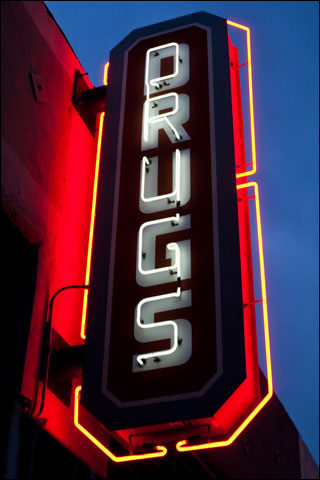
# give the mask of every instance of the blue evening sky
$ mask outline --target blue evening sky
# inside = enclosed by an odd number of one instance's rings
[[[248,26],[251,30],[257,159],[258,171],[255,177],[259,184],[265,259],[274,385],[275,391],[301,434],[315,459],[319,463],[319,282],[318,277],[319,269],[319,138],[318,134],[319,100],[319,3],[311,1],[87,1],[46,1],[47,5],[72,46],[81,63],[95,86],[102,85],[103,67],[109,57],[110,50],[134,29],[203,10]],[[240,62],[246,60],[241,52]]]

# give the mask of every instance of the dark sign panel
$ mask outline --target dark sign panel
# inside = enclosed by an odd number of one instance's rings
[[[244,380],[246,375],[235,165],[227,27],[226,20],[204,13],[200,13],[134,31],[111,52],[106,112],[101,155],[86,332],[85,359],[82,382],[81,404],[100,422],[110,430],[115,430],[213,416]]]

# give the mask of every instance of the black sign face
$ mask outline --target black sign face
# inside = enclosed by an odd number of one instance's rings
[[[199,13],[134,31],[111,52],[106,111],[101,157],[89,295],[81,404],[110,430],[114,430],[212,416],[237,388],[246,377],[237,206],[227,30],[226,20],[204,13]]]

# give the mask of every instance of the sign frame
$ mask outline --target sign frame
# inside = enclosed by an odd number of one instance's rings
[[[137,30],[124,39],[111,53],[105,123],[102,143],[96,216],[95,234],[93,244],[88,312],[86,347],[81,404],[91,411],[97,410],[99,419],[111,430],[184,420],[186,418],[198,418],[197,410],[206,412],[205,416],[210,416],[221,406],[245,378],[241,277],[239,251],[239,244],[234,156],[227,27],[226,20],[201,12],[195,14]],[[123,79],[125,75],[125,53],[130,47],[143,38],[156,35],[173,30],[189,27],[193,25],[210,30],[213,68],[216,73],[212,78],[213,84],[214,124],[218,126],[218,132],[213,132],[215,153],[215,172],[212,179],[217,197],[213,202],[215,210],[214,216],[217,220],[214,228],[215,242],[215,282],[223,318],[230,321],[222,323],[221,330],[223,349],[223,373],[212,394],[212,388],[202,396],[203,400],[199,409],[199,399],[191,398],[184,400],[184,408],[177,408],[177,402],[160,401],[162,410],[157,409],[156,417],[150,413],[154,407],[146,405],[128,407],[120,406],[121,413],[117,416],[117,409],[109,399],[103,398],[100,394],[103,357],[102,339],[105,335],[106,304],[102,298],[101,291],[107,292],[109,266],[112,261],[112,245],[116,244],[109,232],[116,233],[112,225],[117,206],[113,199],[119,195],[117,180],[117,166],[115,160],[118,154],[121,117],[123,107],[122,96]],[[104,412],[112,419],[118,417],[116,422],[108,421]],[[234,364],[235,356],[238,360],[237,369]],[[106,251],[104,258],[100,257],[102,251]],[[231,247],[228,238],[235,242]],[[96,391],[94,401],[91,394]],[[224,89],[218,86],[224,83]],[[223,214],[220,205],[224,205]],[[219,49],[213,47],[219,44]],[[93,377],[92,371],[97,372]]]

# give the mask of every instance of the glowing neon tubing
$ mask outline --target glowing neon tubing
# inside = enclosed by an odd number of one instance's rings
[[[163,119],[169,126],[172,130],[175,135],[177,140],[180,140],[181,138],[177,131],[170,122],[167,118],[168,115],[164,114],[158,116],[158,120],[151,121],[149,117],[149,103],[160,98],[165,98],[168,96],[177,95],[176,93],[172,94],[167,94],[157,97],[153,97],[150,101],[150,85],[157,87],[159,87],[158,81],[162,80],[164,81],[170,78],[173,78],[178,75],[179,71],[179,45],[174,42],[170,43],[148,49],[146,55],[145,79],[145,83],[147,91],[147,97],[146,101],[144,105],[145,118],[143,131],[144,133],[144,139],[147,143],[148,141],[149,132],[148,134],[149,123],[154,123]],[[161,77],[156,78],[149,81],[149,59],[151,51],[156,51],[162,49],[172,47],[170,46],[175,46],[176,50],[175,63],[175,71],[171,74]],[[178,111],[178,107],[169,114],[172,115]],[[177,101],[177,107],[178,105],[178,99]]]
[[[152,197],[145,197],[145,187],[146,167],[151,165],[151,163],[146,156],[143,157],[141,165],[141,177],[140,196],[142,201],[148,203],[146,202],[151,202],[163,199],[169,199],[172,197],[176,196],[176,202],[180,201],[180,150],[176,148],[175,155],[175,188],[171,193]]]
[[[80,424],[79,419],[79,407],[81,386],[77,386],[75,389],[74,406],[74,424],[76,428],[92,442],[106,455],[113,461],[117,463],[139,460],[143,460],[153,458],[162,457],[166,455],[167,449],[163,446],[155,446],[155,448],[158,452],[142,454],[134,455],[130,455],[119,457],[115,455],[104,445],[98,440],[84,427]]]
[[[167,123],[172,130],[175,135],[177,140],[180,140],[181,138],[178,132],[172,124],[167,117],[173,115],[178,112],[179,106],[179,95],[175,92],[174,92],[150,98],[147,95],[147,99],[144,104],[144,113],[145,111],[144,120],[144,140],[148,143],[149,131],[149,123],[157,123],[163,120]],[[154,101],[163,99],[169,97],[174,97],[176,101],[175,102],[175,106],[172,111],[154,116],[155,117],[149,117],[149,106],[150,102],[154,102]]]
[[[253,98],[252,75],[251,45],[250,36],[250,29],[247,27],[228,20],[227,19],[227,24],[246,31],[247,37],[247,47],[248,69],[248,78],[249,94],[250,116],[251,138],[252,160],[252,170],[236,174],[236,178],[245,177],[256,173],[256,155],[255,134],[254,117]]]
[[[104,78],[103,82],[105,86],[106,85],[108,84],[108,75],[109,67],[109,63],[108,61],[105,65],[104,70]]]
[[[104,112],[100,114],[99,129],[97,148],[94,181],[93,193],[91,213],[90,225],[88,245],[87,262],[86,266],[85,283],[87,285],[89,284],[91,267],[92,247],[95,219],[95,215],[97,195],[98,181],[100,160],[101,150],[101,146],[103,126],[105,113]],[[82,339],[86,338],[85,330],[86,326],[86,320],[88,300],[88,290],[85,290],[84,295],[82,313],[81,328],[80,335]]]
[[[172,42],[172,43],[165,44],[157,47],[153,47],[153,48],[147,50],[146,57],[145,85],[147,86],[147,90],[148,89],[150,89],[149,84],[156,87],[159,87],[159,81],[164,81],[168,79],[173,78],[178,75],[179,71],[179,46],[176,42]],[[149,63],[150,53],[153,51],[161,50],[162,49],[172,47],[170,46],[174,46],[176,50],[175,61],[175,71],[171,74],[161,77],[156,78],[149,81],[148,77],[149,71]],[[148,90],[148,94],[148,98],[149,96],[150,91]]]
[[[178,346],[178,328],[177,324],[173,321],[166,321],[148,324],[143,324],[141,321],[141,309],[144,304],[160,300],[164,300],[170,298],[179,298],[181,295],[181,289],[179,286],[176,293],[165,294],[146,298],[140,301],[137,306],[137,316],[136,316],[138,327],[145,329],[155,328],[172,325],[174,333],[173,345],[170,349],[151,353],[147,354],[142,354],[137,356],[137,361],[139,365],[143,366],[144,364],[143,360],[147,360],[148,358],[152,358],[162,356],[169,355],[175,352]],[[176,258],[177,278],[180,278],[180,249],[176,243],[171,243],[166,246],[170,250],[175,250],[176,254]]]
[[[260,275],[262,296],[264,330],[265,341],[266,359],[267,370],[268,388],[267,394],[244,421],[227,440],[205,443],[207,444],[203,444],[188,446],[187,440],[179,441],[176,445],[176,449],[180,452],[199,450],[228,446],[235,440],[272,397],[273,393],[272,370],[271,364],[270,341],[268,321],[267,301],[265,275],[262,236],[258,185],[254,182],[247,183],[237,186],[238,189],[254,187],[255,193],[256,218],[257,222],[258,249],[259,251]]]
[[[262,235],[261,220],[260,208],[259,195],[258,184],[255,182],[251,182],[237,186],[237,190],[238,189],[253,187],[254,191],[256,210],[257,231],[258,241],[259,255],[260,271],[260,275],[262,298],[263,313],[264,325],[264,331],[266,346],[266,359],[268,382],[269,391],[273,392],[272,377],[271,359],[270,346],[270,341],[268,321],[267,300],[266,287],[264,262],[263,247]]]
[[[174,333],[173,344],[170,349],[156,352],[152,352],[147,354],[141,354],[137,356],[137,363],[141,366],[145,365],[143,360],[147,360],[149,358],[153,358],[162,356],[169,355],[175,352],[178,346],[178,327],[175,322],[170,320],[161,322],[146,324],[141,323],[141,309],[144,304],[160,300],[164,300],[170,298],[179,298],[181,295],[181,289],[179,286],[176,293],[167,294],[156,296],[146,298],[140,301],[137,307],[137,323],[139,327],[145,329],[156,328],[166,326],[172,326]]]
[[[180,260],[180,250],[177,244],[173,243],[166,245],[169,250],[176,250],[176,259],[175,264],[169,267],[163,267],[155,269],[144,270],[142,267],[142,263],[143,253],[142,248],[143,236],[143,232],[145,228],[153,225],[158,225],[158,224],[170,222],[174,224],[178,224],[180,219],[180,214],[177,213],[175,217],[169,217],[162,219],[151,221],[146,222],[142,224],[139,230],[138,239],[138,269],[140,273],[146,275],[168,271],[173,272],[175,269],[180,270],[180,266],[178,263],[178,257]]]

